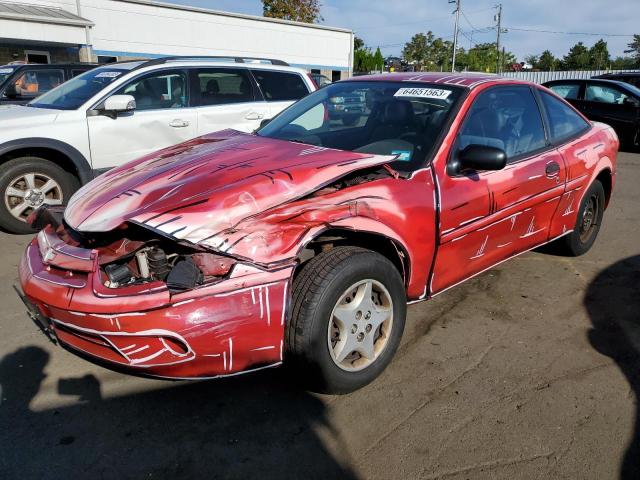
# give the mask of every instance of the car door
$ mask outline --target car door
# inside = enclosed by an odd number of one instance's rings
[[[559,152],[549,145],[540,109],[535,94],[528,85],[517,86],[495,86],[484,90],[476,96],[462,123],[450,152],[448,165],[434,165],[439,187],[440,205],[439,243],[430,283],[431,293],[437,293],[510,257],[548,241],[550,222],[564,190],[565,165]],[[508,163],[504,169],[496,171],[453,171],[457,154],[470,145],[482,145],[503,149],[506,153]]]
[[[251,70],[264,98],[268,105],[270,118],[272,118],[296,101],[304,97],[310,92],[310,88],[299,73],[254,68]]]
[[[251,132],[258,128],[262,120],[269,117],[269,108],[258,92],[255,84],[248,70],[244,68],[233,68],[217,67],[215,68],[201,68],[192,70],[192,83],[198,120],[197,125],[198,135],[203,135],[208,133],[230,128],[245,132]]]
[[[123,113],[114,118],[106,115],[91,115],[87,117],[92,160],[94,169],[104,169],[114,167],[160,149],[186,141],[196,136],[196,127],[197,119],[195,109],[190,106],[190,98],[186,71],[178,69],[165,69],[142,75],[131,80],[109,95],[132,95],[136,101],[136,109],[132,112]]]
[[[585,93],[585,97],[586,115],[592,120],[602,122],[612,126],[619,136],[624,137],[632,134],[635,130],[635,126],[637,119],[638,109],[634,102],[637,102],[630,93],[612,83],[596,82],[587,82]]]

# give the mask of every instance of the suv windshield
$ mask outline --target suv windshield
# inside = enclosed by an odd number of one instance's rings
[[[393,168],[407,172],[420,168],[438,140],[452,110],[463,90],[458,87],[422,83],[368,81],[351,81],[331,84],[304,98],[279,115],[256,133],[261,136],[304,143],[312,145],[371,154],[393,155],[397,158],[392,164]]]
[[[70,110],[76,109],[123,74],[129,71],[129,69],[109,67],[104,67],[91,70],[68,81],[53,89],[27,104],[31,107]]]
[[[0,66],[0,85],[2,85],[6,79],[10,77],[13,73],[15,71],[15,67],[5,66]]]

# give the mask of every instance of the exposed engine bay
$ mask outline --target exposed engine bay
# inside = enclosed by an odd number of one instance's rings
[[[165,238],[145,228],[138,227],[134,224],[128,224],[113,232],[87,234],[74,230],[65,223],[62,216],[62,209],[44,207],[35,211],[30,218],[31,224],[37,229],[50,228],[68,245],[97,251],[102,282],[105,287],[115,289],[157,281],[164,282],[171,293],[176,293],[192,289],[204,284],[214,282],[225,277],[237,260],[233,258],[208,252],[203,249]]]

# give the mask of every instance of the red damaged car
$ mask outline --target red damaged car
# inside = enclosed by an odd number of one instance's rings
[[[27,248],[20,265],[21,294],[33,318],[54,341],[86,358],[133,373],[172,379],[218,377],[289,363],[316,389],[338,393],[352,391],[375,379],[392,359],[403,333],[407,303],[425,300],[505,260],[549,242],[570,255],[583,254],[593,245],[614,185],[618,139],[610,126],[589,122],[571,106],[542,86],[485,75],[410,74],[363,77],[332,84],[302,99],[252,135],[228,130],[207,135],[147,156],[102,175],[75,193],[65,210],[37,210],[30,221],[41,230]],[[349,124],[330,118],[329,112],[348,109],[352,98],[357,98],[362,112]]]

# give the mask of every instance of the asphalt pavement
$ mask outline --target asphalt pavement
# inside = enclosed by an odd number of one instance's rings
[[[640,422],[637,411],[640,380],[640,154],[621,153],[617,185],[594,249],[581,258],[566,258],[543,252],[526,253],[426,302],[411,306],[403,342],[392,364],[376,382],[353,394],[333,397],[309,393],[296,387],[286,370],[275,369],[229,379],[198,382],[168,382],[121,375],[89,363],[48,342],[28,318],[11,285],[17,281],[17,263],[29,237],[0,234],[0,471],[2,479],[116,478],[299,479],[632,479],[640,478]]]

